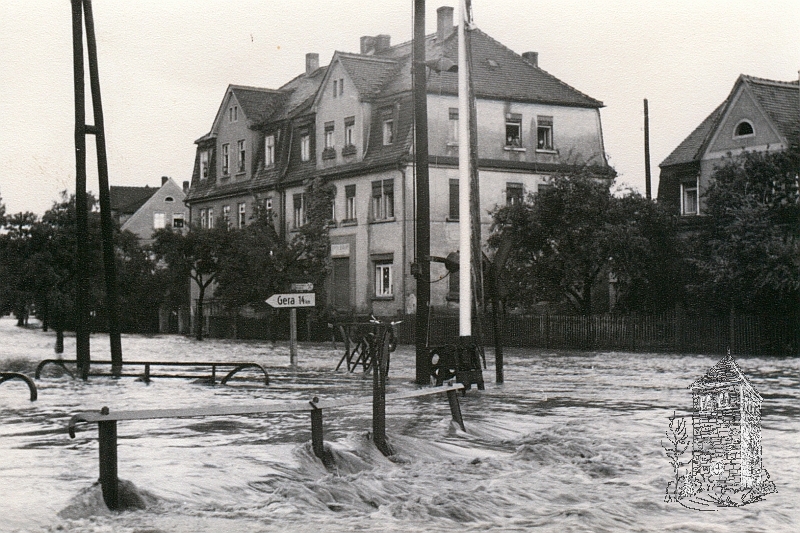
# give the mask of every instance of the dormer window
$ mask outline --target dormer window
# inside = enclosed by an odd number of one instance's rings
[[[275,135],[267,135],[265,138],[265,167],[272,167],[275,163]]]
[[[208,178],[209,172],[209,152],[206,150],[200,152],[200,179],[204,179]]]
[[[751,123],[746,120],[742,120],[744,121],[739,122],[736,127],[734,133],[734,137],[741,137],[750,136],[754,135],[754,129]]]
[[[394,119],[385,119],[383,122],[383,145],[389,145],[393,144],[394,138]]]
[[[310,139],[309,130],[306,128],[300,130],[300,151],[301,161],[310,161]]]
[[[694,181],[681,183],[681,215],[695,215],[699,214],[698,191],[698,185],[697,180]]]

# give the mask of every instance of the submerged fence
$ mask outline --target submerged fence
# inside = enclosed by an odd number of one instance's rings
[[[504,317],[501,332],[503,346],[563,349],[610,350],[712,354],[725,354],[729,347],[734,355],[774,355],[781,356],[800,355],[800,317],[739,315],[721,316],[670,312],[658,315],[623,316],[619,315],[598,315],[589,317],[566,315],[520,315],[510,314]],[[288,339],[288,325],[277,315],[269,319],[225,316],[209,316],[207,332],[212,337],[231,337],[245,339]],[[453,314],[437,314],[431,315],[428,335],[431,345],[451,343],[458,340],[458,316]],[[314,321],[310,315],[298,313],[298,330],[300,341],[329,341],[333,332],[326,320]],[[403,321],[396,328],[399,344],[415,344],[415,315],[392,316],[391,319]],[[491,316],[486,314],[482,321],[483,345],[490,346],[494,343]],[[473,334],[479,330],[473,325]]]
[[[746,355],[800,355],[800,319],[787,317],[733,316],[726,317],[667,313],[660,315],[634,316],[601,315],[592,317],[559,315],[509,315],[504,317],[501,332],[503,346],[572,349],[592,349],[713,354],[725,354],[729,347],[732,353]],[[431,344],[452,342],[458,339],[458,316],[434,315],[431,319],[429,336],[436,341]],[[408,316],[398,327],[398,340],[402,343],[414,343],[415,336],[413,316]],[[482,322],[484,344],[488,346],[494,343],[491,316],[486,316]]]

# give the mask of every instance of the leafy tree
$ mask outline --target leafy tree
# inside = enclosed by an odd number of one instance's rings
[[[502,274],[507,281],[507,303],[528,309],[540,301],[567,302],[575,312],[588,316],[598,307],[593,298],[610,274],[616,278],[621,310],[646,309],[669,305],[673,299],[675,277],[674,232],[670,218],[654,204],[631,192],[619,197],[611,194],[608,179],[593,174],[588,167],[571,174],[552,177],[552,186],[526,198],[523,202],[498,209],[494,214],[494,232],[490,239],[490,246],[499,247],[505,242],[509,254]]]
[[[195,335],[198,340],[202,340],[203,336],[202,320],[203,314],[203,306],[206,292],[215,281],[219,273],[222,260],[227,254],[226,249],[229,244],[229,230],[225,228],[207,228],[191,227],[187,233],[174,232],[169,228],[159,230],[154,233],[153,251],[158,259],[165,262],[174,275],[178,277],[189,278],[197,285],[199,292],[197,300],[197,315]]]
[[[699,274],[690,289],[698,298],[720,311],[737,310],[743,312],[776,313],[798,313],[800,308],[800,176],[800,150],[795,146],[783,152],[745,152],[736,157],[730,157],[714,171],[711,184],[704,195],[707,223],[693,238],[693,262]]]
[[[262,209],[257,209],[252,223],[240,230],[232,230],[227,256],[222,260],[215,296],[224,301],[229,308],[238,309],[244,306],[250,306],[256,309],[264,307],[264,301],[274,293],[288,290],[291,282],[313,282],[319,295],[327,272],[327,261],[329,245],[328,228],[331,218],[331,206],[335,193],[334,186],[318,179],[308,184],[305,190],[306,222],[289,240],[283,239],[276,231],[269,213]],[[323,294],[319,299],[320,305],[326,300]]]

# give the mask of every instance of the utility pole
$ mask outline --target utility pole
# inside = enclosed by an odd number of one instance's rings
[[[649,135],[649,121],[648,100],[644,98],[644,140],[645,162],[646,197],[648,200],[652,200],[651,181],[650,158]]]
[[[414,8],[412,88],[414,104],[415,159],[416,219],[415,223],[416,251],[415,270],[417,303],[415,329],[416,361],[416,383],[420,385],[430,384],[430,358],[428,350],[428,332],[430,296],[430,217],[428,131],[427,110],[427,80],[425,60],[425,0],[414,0]]]
[[[122,357],[118,302],[118,293],[108,177],[108,169],[102,105],[100,90],[96,42],[91,0],[72,0],[73,46],[74,61],[76,122],[75,127],[76,163],[77,274],[78,284],[77,296],[78,302],[77,360],[83,379],[87,379],[90,361],[87,294],[88,290],[88,276],[86,270],[88,259],[88,216],[86,200],[86,147],[85,134],[95,134],[98,167],[102,246],[106,292],[106,311],[109,329],[112,372],[116,375],[122,371]],[[82,32],[85,19],[90,81],[93,107],[94,125],[86,125],[85,120],[85,99]]]

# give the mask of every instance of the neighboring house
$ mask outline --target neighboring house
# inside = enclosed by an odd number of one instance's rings
[[[185,181],[182,189],[171,178],[164,176],[160,188],[146,186],[140,187],[114,186],[110,187],[110,199],[112,216],[120,225],[121,230],[128,230],[137,235],[142,243],[150,243],[155,230],[168,227],[181,231],[188,223],[188,209],[184,202],[189,183]]]
[[[415,256],[414,219],[413,111],[411,85],[411,42],[391,46],[388,34],[360,38],[360,53],[335,52],[328,66],[320,67],[318,54],[306,54],[306,71],[276,90],[229,85],[209,133],[197,140],[197,153],[191,185],[186,199],[192,223],[206,227],[224,223],[240,227],[248,223],[257,203],[272,211],[277,229],[288,238],[305,222],[304,184],[318,176],[336,185],[336,197],[332,207],[331,262],[327,303],[337,309],[385,316],[416,311],[415,282],[410,266]],[[535,51],[518,55],[478,29],[472,33],[473,77],[477,106],[481,220],[484,240],[488,237],[492,209],[515,201],[545,185],[552,173],[582,164],[594,165],[613,176],[605,157],[600,117],[601,103],[553,77],[538,66]],[[443,257],[458,249],[458,119],[457,73],[446,67],[457,63],[457,39],[451,7],[439,8],[437,32],[426,37],[428,76],[427,80],[430,168],[431,255]],[[442,308],[458,304],[457,282],[432,284],[431,305]],[[443,264],[432,264],[433,279],[445,276]]]
[[[753,151],[784,150],[800,137],[800,88],[798,81],[786,82],[768,80],[744,75],[740,75],[728,97],[659,165],[661,169],[658,196],[658,202],[667,206],[672,212],[686,216],[703,215],[703,194],[715,169],[728,154],[736,155],[745,150]]]

